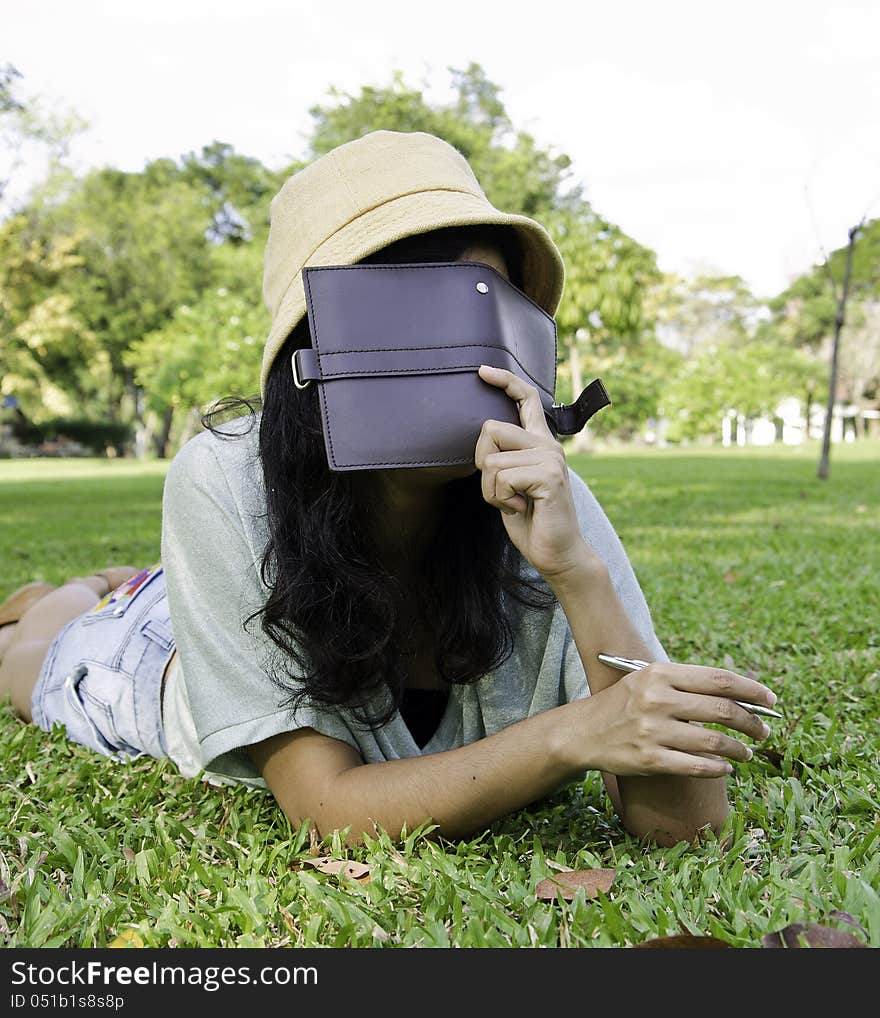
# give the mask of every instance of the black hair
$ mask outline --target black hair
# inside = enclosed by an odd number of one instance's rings
[[[505,532],[499,511],[482,498],[480,471],[444,484],[442,521],[419,561],[417,589],[409,588],[383,563],[376,537],[384,502],[375,470],[334,472],[328,468],[316,386],[296,388],[289,363],[293,350],[310,344],[306,317],[291,332],[268,372],[259,424],[259,453],[265,486],[269,538],[261,562],[261,577],[271,592],[264,606],[245,621],[261,616],[261,628],[277,649],[271,678],[290,693],[290,707],[348,708],[355,722],[373,728],[386,724],[400,705],[407,677],[408,648],[415,618],[444,685],[473,683],[502,663],[512,653],[514,629],[524,608],[543,611],[557,602],[547,584],[520,575],[524,560]],[[503,251],[512,283],[522,289],[521,262],[517,237],[508,227],[452,227],[403,239],[362,260],[362,264],[454,261],[475,241],[496,244]],[[204,426],[226,438],[212,423],[217,415],[244,406],[255,416],[258,400],[227,397],[201,418]]]

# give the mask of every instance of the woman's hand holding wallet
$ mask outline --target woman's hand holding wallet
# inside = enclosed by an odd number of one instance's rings
[[[770,733],[761,720],[736,703],[737,699],[771,707],[776,700],[772,691],[754,680],[727,670],[672,662],[658,662],[622,677],[595,656],[609,645],[609,630],[628,645],[635,636],[609,583],[605,566],[580,533],[564,452],[548,428],[537,390],[508,370],[481,365],[479,373],[484,382],[501,387],[518,406],[522,427],[498,421],[485,421],[477,443],[474,461],[482,472],[483,499],[499,508],[510,540],[554,589],[568,617],[579,652],[588,671],[594,703],[589,706],[591,747],[584,746],[584,765],[618,775],[676,774],[685,777],[719,778],[731,770],[724,758],[743,762],[752,756],[751,749],[734,738],[701,726],[707,723],[720,724],[760,741]]]
[[[521,427],[504,421],[488,420],[483,425],[475,448],[475,463],[482,473],[482,489],[484,500],[502,510],[504,526],[512,542],[549,584],[593,561],[600,568],[602,563],[582,537],[572,496],[564,450],[548,426],[537,389],[509,370],[481,364],[479,374],[483,381],[500,388],[518,405]]]

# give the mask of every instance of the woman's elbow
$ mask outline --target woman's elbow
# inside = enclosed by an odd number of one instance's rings
[[[642,841],[651,842],[661,847],[671,847],[682,842],[693,844],[701,842],[709,835],[719,836],[722,831],[730,811],[729,804],[726,799],[698,810],[691,810],[677,814],[656,811],[644,806],[625,808],[620,819],[628,834]]]

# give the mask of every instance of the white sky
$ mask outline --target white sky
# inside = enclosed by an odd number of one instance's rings
[[[880,0],[737,0],[544,0],[528,5],[508,0],[450,0],[434,5],[407,0],[296,2],[274,0],[0,0],[3,34],[0,63],[12,62],[22,73],[21,94],[42,97],[49,108],[75,110],[92,124],[73,149],[78,169],[103,164],[136,171],[150,158],[179,155],[219,139],[273,167],[305,154],[310,105],[327,101],[330,85],[355,94],[363,84],[386,85],[396,67],[432,101],[447,98],[451,68],[478,61],[495,84],[516,127],[531,130],[540,144],[568,153],[595,209],[657,252],[661,269],[689,274],[700,268],[742,275],[759,296],[770,296],[846,238],[846,231],[866,214],[880,217]]]

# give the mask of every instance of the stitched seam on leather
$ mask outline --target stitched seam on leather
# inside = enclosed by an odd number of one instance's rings
[[[331,456],[334,463],[338,465],[333,444],[332,432],[326,406],[326,394],[322,385],[319,390],[321,409],[325,432],[330,446]],[[320,359],[319,332],[317,310],[312,300],[309,274],[303,272],[308,298],[308,305],[311,309],[314,328],[314,344],[317,355]]]
[[[388,460],[362,464],[356,464],[356,468],[381,467],[392,465],[423,466],[435,464],[451,465],[457,463],[467,463],[472,462],[472,458],[466,457],[457,459],[450,460],[445,459],[406,461]],[[337,464],[340,466],[351,466],[351,464]]]
[[[482,361],[471,364],[464,364],[438,368],[380,369],[354,370],[322,373],[321,381],[334,378],[343,378],[364,375],[379,377],[402,375],[406,374],[429,376],[439,374],[450,374],[472,369],[478,369]],[[552,394],[539,383],[535,382],[536,387],[552,398]],[[516,358],[511,353],[511,356],[528,376],[529,374]]]
[[[495,350],[502,350],[515,361],[520,368],[536,386],[552,399],[554,395],[536,379],[514,354],[505,347],[499,347],[493,344],[451,344],[446,346],[405,347],[385,348],[371,348],[360,350],[335,351],[323,355],[319,354],[319,367],[321,371],[321,379],[368,374],[376,374],[380,375],[449,373],[453,371],[478,368],[482,362],[471,364],[450,365],[443,368],[426,368],[374,369],[354,370],[338,372],[325,372],[321,363],[321,358],[341,354],[351,354],[381,352],[404,352],[408,351],[419,352],[423,350],[444,349],[467,349],[473,347],[478,347]]]
[[[499,347],[494,344],[472,343],[456,343],[452,344],[410,347],[372,348],[361,347],[349,349],[329,351],[321,356],[328,357],[343,354],[356,354],[368,352],[396,352],[406,350],[452,349],[464,349],[470,347],[481,347],[493,349],[502,349],[509,353],[505,347]]]
[[[492,272],[505,284],[509,286],[531,304],[545,317],[549,319],[556,326],[555,319],[542,307],[494,268],[484,263],[464,261],[438,262],[427,264],[413,264],[370,265],[370,264],[307,266],[309,272],[329,270],[333,271],[348,270],[405,270],[434,269],[440,267],[475,267]]]

